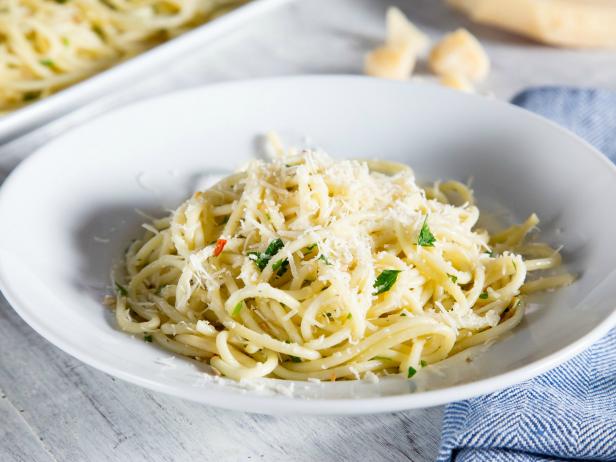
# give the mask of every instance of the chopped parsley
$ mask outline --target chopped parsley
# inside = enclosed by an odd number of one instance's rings
[[[371,359],[373,360],[383,360],[387,361],[391,359],[386,357],[380,356],[376,356]]]
[[[126,288],[119,284],[120,283],[115,282],[115,284],[116,292],[122,296],[127,296],[128,294],[128,292]]]
[[[326,265],[331,265],[331,263],[324,254],[321,254],[318,259],[319,260],[323,261]]]
[[[232,316],[235,317],[239,315],[241,310],[243,306],[243,301],[239,301],[235,306],[232,312]]]
[[[428,247],[434,247],[434,242],[436,242],[436,238],[434,236],[431,232],[428,226],[427,221],[428,217],[426,217],[422,225],[418,238],[417,245]]]
[[[301,359],[299,357],[295,356],[290,356],[292,362],[296,363],[300,363],[301,361]]]
[[[398,274],[401,270],[395,270],[387,269],[382,271],[376,279],[373,286],[376,290],[372,295],[378,295],[387,291],[394,285],[397,279]]]
[[[349,319],[352,319],[352,313],[348,313],[347,318],[347,319],[351,320]]]
[[[265,252],[265,254],[272,256],[276,254],[284,245],[283,241],[280,239],[275,239],[269,244]]]
[[[152,335],[148,334],[146,336],[145,334],[143,338],[145,342],[152,343],[153,339]]]
[[[278,276],[281,276],[285,274],[288,268],[289,264],[289,262],[287,258],[276,261],[272,266],[272,270],[275,271]]]
[[[315,243],[311,244],[312,245],[306,247],[306,250],[309,252],[313,250],[313,249],[317,247],[318,244],[316,243]]]
[[[454,284],[455,283],[456,283],[458,279],[457,276],[449,274],[448,275],[448,276]]]
[[[282,247],[284,247],[284,242],[280,239],[276,239],[271,241],[264,253],[254,252],[249,252],[248,255],[249,259],[253,260],[257,266],[261,271],[266,267],[273,256],[277,254]]]
[[[410,367],[409,366],[407,374],[407,378],[410,378],[414,376],[417,372],[416,368]]]
[[[407,317],[407,314],[404,312],[403,311],[400,315],[400,316]]]
[[[420,363],[421,367],[425,367],[429,364],[424,360],[421,360]]]
[[[61,40],[64,46],[69,46],[70,44],[70,42],[68,38],[64,37],[63,36]]]
[[[482,292],[479,296],[480,299],[487,299],[488,297],[488,293],[486,292]]]
[[[55,3],[63,4],[67,2],[69,0],[54,0],[57,2]]]
[[[41,64],[48,67],[53,67],[54,65],[54,64],[53,60],[46,58],[48,59],[42,59],[39,61],[40,63]]]
[[[492,259],[495,255],[495,253],[493,251],[486,251],[485,253],[489,255]]]

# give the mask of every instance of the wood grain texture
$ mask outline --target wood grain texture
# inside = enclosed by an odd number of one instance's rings
[[[49,344],[26,325],[0,296],[0,462],[8,461],[146,461],[150,462],[196,460],[231,461],[307,461],[320,460],[405,461],[429,461],[435,458],[440,436],[441,408],[363,417],[271,417],[224,411],[151,392],[115,379],[82,364]],[[300,0],[246,26],[135,85],[109,95],[10,143],[0,143],[0,180],[36,148],[66,130],[112,108],[155,95],[216,81],[297,74],[332,73],[358,74],[361,70],[363,53],[383,39],[385,8],[396,3],[434,40],[448,31],[463,25],[479,36],[491,57],[493,70],[481,91],[505,100],[528,85],[561,84],[616,88],[616,54],[605,51],[580,52],[532,45],[523,39],[472,24],[434,0]],[[425,70],[419,62],[418,71],[426,80]]]
[[[53,460],[53,456],[48,452],[40,438],[35,431],[29,424],[27,418],[24,414],[26,409],[17,409],[4,392],[0,389],[0,460],[5,461],[28,462],[40,462]]]

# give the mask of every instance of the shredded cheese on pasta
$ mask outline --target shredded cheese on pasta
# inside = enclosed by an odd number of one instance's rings
[[[256,161],[207,190],[197,192],[168,217],[154,221],[143,238],[133,243],[126,254],[126,287],[119,285],[116,308],[117,324],[126,332],[146,334],[161,346],[176,353],[205,360],[217,371],[236,380],[267,376],[293,380],[334,380],[395,373],[410,377],[423,368],[471,346],[488,341],[515,327],[523,317],[524,307],[519,294],[570,284],[572,276],[565,274],[527,281],[530,274],[560,266],[560,253],[544,244],[523,242],[539,221],[533,213],[525,222],[493,235],[475,226],[480,215],[468,186],[452,180],[423,189],[416,184],[412,169],[404,165],[381,161],[334,160],[320,151],[286,152],[275,142],[277,156],[270,162]]]
[[[31,101],[38,100],[104,69],[213,18],[244,2],[246,0],[0,0],[0,113],[16,109]]]

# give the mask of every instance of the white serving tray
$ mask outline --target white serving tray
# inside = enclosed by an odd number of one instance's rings
[[[245,22],[290,0],[255,0],[177,37],[69,87],[39,101],[0,117],[0,144],[43,124],[105,94],[121,85],[141,77],[178,57],[211,41]]]

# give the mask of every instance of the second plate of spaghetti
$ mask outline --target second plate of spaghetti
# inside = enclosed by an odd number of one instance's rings
[[[0,232],[0,283],[6,297],[25,320],[49,340],[85,362],[117,376],[151,388],[206,403],[255,412],[368,413],[434,405],[491,391],[528,378],[565,361],[614,325],[610,235],[613,219],[584,204],[599,204],[616,183],[614,169],[591,148],[568,133],[517,108],[433,87],[340,77],[282,79],[221,85],[140,103],[94,121],[56,140],[17,168],[0,193],[0,218],[19,217]],[[34,182],[47,192],[43,208],[29,187]],[[567,162],[554,162],[546,149],[566,155]],[[48,184],[57,174],[63,177],[62,185]],[[581,183],[583,176],[593,176],[595,184]],[[245,100],[259,111],[245,111]],[[20,211],[38,209],[36,217]],[[592,222],[592,239],[584,230]]]

